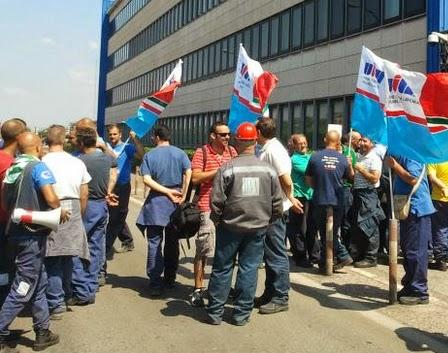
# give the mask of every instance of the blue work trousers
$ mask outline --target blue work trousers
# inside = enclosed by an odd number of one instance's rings
[[[71,297],[71,285],[73,265],[72,256],[55,256],[45,258],[45,265],[48,278],[48,285],[46,293],[48,302],[49,310],[52,311],[64,306],[65,300]]]
[[[5,234],[6,223],[0,223],[0,309],[3,304],[8,294],[9,294],[14,275],[14,255],[9,242]]]
[[[339,238],[339,232],[342,220],[343,210],[337,207],[333,207],[333,251],[336,258],[340,261],[344,261],[350,256],[345,246],[341,242]],[[327,206],[315,206],[314,209],[313,216],[318,227],[322,246],[321,253],[320,266],[324,266],[326,257],[326,234],[327,212]]]
[[[448,202],[434,201],[432,202],[437,210],[437,212],[431,215],[432,237],[432,242],[434,258],[437,261],[448,261]]]
[[[46,240],[45,236],[36,235],[26,239],[10,239],[14,251],[16,267],[16,272],[11,289],[0,311],[0,336],[5,336],[9,334],[8,327],[26,306],[30,303],[32,312],[34,331],[48,329],[49,325],[49,312],[46,295],[47,277],[44,265],[44,259]]]
[[[179,240],[174,234],[170,234],[165,227],[159,226],[147,226],[146,231],[148,244],[147,261],[147,272],[150,282],[150,286],[155,287],[162,287],[162,274],[164,274],[164,280],[167,282],[175,282],[176,274],[178,268],[179,256]],[[164,249],[162,255],[162,243],[164,240]]]
[[[266,277],[265,282],[265,288],[263,296],[269,299],[274,303],[281,304],[287,304],[289,299],[289,295],[288,293],[290,288],[289,281],[289,260],[286,247],[286,227],[287,211],[284,215],[276,220],[267,227],[265,240],[264,243],[264,256]]]
[[[405,274],[401,281],[403,288],[400,293],[404,296],[413,296],[425,298],[429,297],[427,283],[428,261],[428,241],[431,235],[431,215],[418,217],[414,214],[409,214],[408,219],[400,221],[400,245],[404,259],[403,263]]]
[[[82,260],[78,257],[73,257],[72,290],[72,296],[84,301],[94,300],[98,286],[98,276],[105,260],[105,241],[106,229],[108,221],[108,208],[105,200],[88,200],[87,206],[83,222],[87,234],[90,256],[90,263],[86,261]]]
[[[212,271],[208,288],[209,296],[209,303],[207,309],[208,314],[214,321],[221,321],[224,310],[224,306],[227,300],[231,285],[232,278],[235,259],[238,255],[238,270],[236,279],[233,318],[234,322],[240,322],[248,319],[253,307],[257,283],[258,271],[258,267],[262,260],[266,229],[248,233],[239,233],[229,230],[222,226],[218,226],[216,230],[216,247]]]

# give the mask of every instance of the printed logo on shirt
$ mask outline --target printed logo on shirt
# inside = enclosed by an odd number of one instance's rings
[[[51,175],[49,171],[43,171],[41,174],[41,178],[46,179],[50,179],[51,177]]]
[[[259,196],[259,178],[255,177],[246,177],[242,178],[242,196]]]
[[[339,163],[339,159],[337,157],[327,156],[323,156],[322,161],[325,169],[330,170],[335,170],[337,167]]]

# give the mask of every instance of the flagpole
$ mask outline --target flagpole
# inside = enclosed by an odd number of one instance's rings
[[[391,217],[389,220],[389,304],[395,304],[397,301],[397,286],[398,268],[397,264],[398,250],[398,221],[395,217],[394,206],[391,168],[388,166],[389,182],[389,192],[391,212]]]
[[[353,128],[350,128],[349,136],[348,151],[348,156],[350,156],[351,152],[352,135]]]

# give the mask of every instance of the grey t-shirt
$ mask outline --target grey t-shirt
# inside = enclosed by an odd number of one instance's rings
[[[88,185],[89,190],[89,194],[88,198],[93,200],[98,199],[103,199],[107,194],[108,185],[110,176],[110,168],[118,167],[115,158],[102,152],[97,151],[87,154],[83,154],[79,156],[86,166],[88,172],[92,178]]]

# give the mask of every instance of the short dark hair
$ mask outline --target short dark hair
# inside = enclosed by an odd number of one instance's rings
[[[153,135],[157,137],[159,137],[160,140],[165,141],[170,141],[171,139],[171,132],[168,126],[167,126],[163,124],[160,124],[153,128]]]
[[[122,133],[122,129],[120,125],[118,124],[114,124],[116,123],[107,125],[107,131],[108,133],[111,129],[115,128],[120,132],[118,133]]]
[[[259,120],[256,125],[256,129],[259,131],[262,136],[268,139],[274,138],[276,135],[276,125],[273,119],[272,119],[268,117],[264,117]]]
[[[78,127],[76,130],[76,137],[78,144],[83,146],[84,147],[88,148],[96,146],[97,135],[95,129],[87,127]]]
[[[211,125],[209,133],[216,133],[216,128],[219,126],[226,126],[228,125],[224,122],[219,120],[217,121],[216,121]]]
[[[47,134],[46,141],[49,146],[56,145],[63,145],[65,141],[66,130],[64,126],[60,125],[52,125],[47,129]]]

